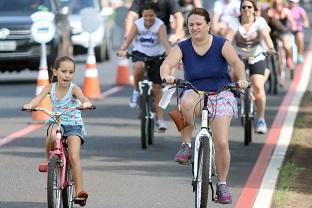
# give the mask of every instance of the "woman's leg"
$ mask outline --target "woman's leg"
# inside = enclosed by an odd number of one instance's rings
[[[216,165],[217,173],[219,181],[224,182],[226,181],[229,170],[230,162],[230,154],[228,141],[230,124],[232,118],[227,116],[223,116],[225,117],[218,117],[214,118],[212,122],[210,122],[211,128],[212,130],[215,147],[216,153]]]
[[[251,76],[251,80],[253,92],[253,94],[255,98],[255,103],[257,108],[257,112],[258,118],[264,119],[265,113],[266,100],[266,96],[264,86],[265,79],[263,75],[257,74],[255,74]]]
[[[80,150],[81,142],[80,137],[79,137],[75,135],[71,135],[73,136],[68,136],[67,141],[68,139],[68,147],[69,159],[71,164],[72,170],[73,179],[76,193],[77,196],[83,189],[83,187],[82,172],[80,162]]]

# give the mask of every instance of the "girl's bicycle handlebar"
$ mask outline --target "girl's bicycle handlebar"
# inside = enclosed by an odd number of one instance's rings
[[[72,107],[68,108],[62,112],[52,112],[45,108],[37,107],[38,108],[27,109],[23,108],[20,110],[25,111],[31,112],[36,111],[40,111],[51,117],[58,117],[70,111],[77,109],[82,111],[83,110],[92,110],[97,108],[95,106],[87,107],[89,108],[84,108],[80,106],[75,106],[77,107]]]

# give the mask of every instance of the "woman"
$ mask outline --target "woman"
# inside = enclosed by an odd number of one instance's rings
[[[265,134],[267,132],[267,128],[265,120],[265,112],[266,98],[264,84],[266,79],[265,72],[265,57],[263,54],[264,50],[261,44],[262,38],[271,53],[275,52],[273,43],[270,37],[270,29],[264,18],[256,15],[257,9],[255,0],[242,0],[240,8],[241,12],[241,16],[239,17],[237,31],[236,35],[234,37],[234,41],[233,43],[241,57],[248,58],[245,63],[248,67],[250,71],[250,80],[252,84],[253,93],[257,110],[258,121],[257,122],[256,132]]]
[[[167,83],[172,84],[175,78],[174,74],[176,65],[182,60],[184,65],[185,79],[191,82],[198,89],[211,92],[215,92],[223,86],[232,81],[228,71],[228,63],[232,68],[234,73],[238,79],[239,87],[245,89],[248,85],[244,71],[244,67],[231,44],[222,37],[212,35],[210,31],[210,18],[209,14],[205,9],[199,8],[194,8],[187,17],[187,26],[191,37],[181,42],[169,52],[169,54],[161,66],[161,78],[166,80]],[[217,173],[218,177],[217,189],[218,201],[225,204],[232,202],[232,198],[226,183],[230,162],[230,155],[228,142],[230,123],[233,116],[237,114],[237,108],[235,99],[233,94],[227,90],[218,95],[217,104],[217,112],[211,123],[211,127],[215,138],[216,158]],[[191,157],[191,140],[193,129],[193,111],[198,117],[201,111],[200,107],[195,105],[199,102],[200,98],[193,90],[185,90],[181,99],[181,111],[185,119],[190,125],[180,131],[183,142],[181,147],[175,157],[176,161],[182,164],[186,163]],[[216,99],[212,95],[211,99]]]

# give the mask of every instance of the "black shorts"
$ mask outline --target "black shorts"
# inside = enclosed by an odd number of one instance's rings
[[[265,69],[266,67],[265,60],[262,60],[257,62],[253,64],[246,63],[244,60],[245,68],[247,67],[249,68],[250,76],[256,74],[264,75]]]
[[[161,84],[162,82],[160,75],[160,67],[164,59],[154,59],[150,65],[150,67],[148,70],[148,74],[150,81],[151,81],[156,84]],[[132,60],[133,62],[144,61],[144,57],[151,57],[149,56],[148,56],[143,53],[136,51],[134,51],[132,52],[133,56]]]

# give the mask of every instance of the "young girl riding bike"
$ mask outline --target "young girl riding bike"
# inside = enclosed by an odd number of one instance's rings
[[[75,72],[75,63],[73,59],[67,56],[63,56],[55,60],[55,62],[52,68],[53,74],[51,81],[52,83],[44,87],[40,93],[27,104],[24,105],[24,109],[31,109],[37,107],[42,100],[49,94],[50,94],[52,104],[53,112],[61,112],[70,107],[79,106],[83,108],[87,108],[92,106],[91,102],[85,97],[80,88],[72,82]],[[86,135],[84,126],[80,111],[78,110],[72,110],[62,117],[63,136],[67,137],[68,146],[70,163],[71,163],[74,183],[76,195],[75,200],[80,206],[84,206],[89,195],[83,190],[82,176],[82,172],[80,164],[80,147],[85,141],[84,135]],[[55,122],[51,118],[48,122],[47,136],[45,150],[45,157],[43,162],[39,166],[39,172],[47,172],[49,152],[54,149],[54,144],[57,126],[52,124]]]

